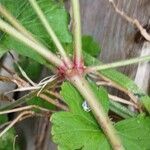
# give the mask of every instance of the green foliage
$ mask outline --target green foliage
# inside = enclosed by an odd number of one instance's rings
[[[81,96],[72,85],[68,83],[64,83],[62,87],[61,95],[64,97],[64,101],[68,104],[70,111],[71,112],[61,112],[53,114],[51,120],[53,124],[52,128],[52,132],[54,143],[58,144],[59,150],[74,150],[78,149],[89,150],[93,149],[94,150],[111,150],[110,146],[105,136],[94,118],[91,112],[85,112],[82,107],[83,98]],[[150,141],[149,143],[150,135],[150,117],[140,116],[138,117],[124,120],[114,124],[122,140],[123,144],[127,150],[145,150],[150,148]],[[106,90],[104,93],[104,89],[101,88],[95,92],[101,92],[101,98],[100,96],[101,102],[104,100],[102,96],[107,97],[106,94]],[[107,99],[106,98],[105,103],[109,100]],[[108,110],[108,106],[107,104],[107,108]],[[106,110],[106,105],[105,108]]]
[[[0,139],[0,150],[12,150],[13,148],[14,141],[15,137],[15,133],[13,128],[9,129]],[[8,121],[8,119],[6,115],[0,115],[0,125],[1,125],[6,122]],[[17,147],[17,145],[15,142],[15,147]]]
[[[106,77],[116,84],[129,91],[138,98],[150,114],[150,97],[143,92],[145,91],[143,91],[135,84],[133,80],[132,80],[128,77],[120,72],[115,70],[116,69],[107,69],[109,70],[105,70],[99,71],[99,73]],[[88,65],[96,65],[101,64],[103,63],[99,61],[99,60],[84,52],[84,60],[87,66]]]
[[[101,50],[101,48],[99,44],[93,37],[88,35],[84,35],[83,37],[82,35],[82,50],[86,53],[94,57],[98,56],[100,54]],[[66,45],[65,44],[67,53],[71,54],[72,56],[73,54],[73,43],[71,43]]]
[[[56,143],[59,144],[60,149],[64,148],[69,150],[78,149],[84,146],[90,149],[95,144],[92,144],[104,138],[104,134],[103,136],[101,131],[91,112],[85,112],[82,107],[82,104],[84,99],[82,97],[72,85],[67,82],[65,82],[62,86],[61,95],[63,96],[64,100],[64,101],[69,107],[70,112],[61,112],[53,114],[51,120],[53,124],[52,133],[54,137],[53,138]],[[93,90],[103,105],[106,111],[107,110],[108,112],[109,107],[109,103],[107,93],[104,89],[100,87],[98,88],[92,83],[91,82],[91,86]],[[97,149],[97,143],[93,148]],[[104,144],[108,142],[103,140]]]
[[[94,37],[88,36],[83,36],[82,39],[82,46],[83,50],[92,56],[96,57],[97,56],[100,54],[101,49],[99,43],[96,42],[93,38]]]
[[[126,149],[127,150],[149,150],[150,148],[150,141],[149,143],[150,135],[150,117],[140,116],[136,118],[127,119],[123,121],[117,123],[115,126],[118,131],[119,134]]]
[[[38,80],[41,74],[42,69],[42,65],[35,61],[27,57],[21,56],[20,57],[19,62],[18,62],[21,67],[22,69],[23,67],[23,69],[30,79],[34,81]],[[19,72],[20,72],[17,67],[16,66],[16,70]]]
[[[53,105],[46,101],[38,97],[34,97],[30,99],[27,103],[29,105],[34,105],[38,106],[51,110],[55,108]]]
[[[55,50],[55,47],[46,31],[40,22],[40,21],[27,0],[14,0],[16,1],[8,0],[0,0],[1,3],[19,20],[29,31],[33,33],[36,38],[45,44],[52,50]],[[44,13],[46,17],[56,33],[56,34],[62,43],[68,43],[72,42],[72,37],[68,29],[69,17],[64,7],[61,2],[56,1],[52,0],[39,0],[37,1]],[[0,44],[5,48],[0,49],[0,51],[8,50],[12,49],[17,51],[18,53],[22,55],[27,56],[42,64],[47,62],[41,57],[41,56],[27,47],[17,41],[13,38],[7,35],[3,34],[1,38]]]

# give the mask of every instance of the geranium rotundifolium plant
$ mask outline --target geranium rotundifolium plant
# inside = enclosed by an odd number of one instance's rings
[[[51,133],[53,142],[57,144],[59,150],[74,150],[78,149],[89,150],[126,150],[146,150],[150,149],[150,120],[149,116],[150,110],[150,97],[139,88],[133,81],[123,74],[117,71],[113,68],[150,60],[150,56],[145,56],[107,64],[103,64],[97,57],[101,51],[100,45],[91,37],[86,35],[82,35],[79,0],[70,0],[72,10],[72,14],[69,14],[62,1],[48,0],[0,0],[0,38],[0,57],[4,56],[7,52],[11,54],[10,49],[19,54],[19,62],[12,57],[16,69],[17,75],[12,74],[12,78],[0,76],[0,80],[4,82],[9,80],[18,86],[15,90],[2,93],[6,97],[8,93],[26,91],[30,91],[26,95],[10,103],[0,106],[0,115],[1,125],[8,122],[6,114],[14,112],[20,112],[16,118],[0,128],[0,149],[13,149],[9,145],[13,142],[15,135],[15,131],[12,126],[24,118],[38,115],[49,114],[52,125]],[[111,88],[115,88],[129,97],[127,100],[110,94],[106,88],[109,84]],[[52,73],[37,83],[33,81],[38,79],[39,75],[42,70],[42,66],[48,68]],[[115,114],[120,119],[117,119],[111,114]],[[20,106],[25,103],[28,106]],[[72,29],[69,27],[71,22]],[[15,146],[19,149],[19,145]]]

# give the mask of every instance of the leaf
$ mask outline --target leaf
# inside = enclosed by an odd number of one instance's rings
[[[59,145],[59,149],[62,150],[61,146],[65,150],[74,150],[78,149],[91,150],[102,150],[105,144],[105,147],[109,147],[108,143],[107,145],[107,140],[105,139],[103,134],[96,122],[89,118],[87,118],[79,114],[74,114],[67,112],[62,112],[60,113],[56,113],[52,116],[51,120],[53,124],[52,130],[53,140],[55,143]]]
[[[20,57],[18,63],[23,69],[29,78],[34,81],[38,80],[41,75],[42,69],[42,65],[35,61],[27,57],[21,56]],[[20,72],[16,66],[16,70],[20,73]]]
[[[103,134],[91,112],[85,112],[82,107],[83,99],[82,97],[72,85],[67,82],[66,82],[62,85],[62,89],[61,94],[63,96],[64,100],[68,105],[70,110],[70,112],[61,112],[53,114],[51,120],[53,124],[52,130],[53,138],[54,142],[58,143],[60,148],[58,149],[70,150],[79,149],[83,147],[85,147],[84,149],[88,150],[95,149],[100,149],[105,145],[109,147],[108,143],[107,145],[107,140],[105,139]],[[106,110],[108,111],[109,107],[109,105],[107,93],[103,88],[96,88],[96,86],[92,83],[91,82],[91,86],[94,91],[95,89],[95,92],[101,102],[104,101],[103,104]],[[99,139],[102,139],[103,142],[99,144]]]
[[[14,129],[12,128],[8,130],[0,139],[0,149],[3,150],[12,150],[13,148],[14,141],[15,135]],[[6,115],[0,115],[0,125],[8,121],[8,119]],[[16,146],[16,150],[18,149],[18,146],[16,142],[15,146],[16,144],[15,148]]]
[[[34,97],[32,98],[28,101],[27,102],[28,105],[34,105],[39,106],[44,108],[49,109],[51,110],[55,108],[54,105],[53,105],[46,101],[38,97]]]
[[[70,112],[59,112],[52,115],[51,120],[53,125],[52,128],[53,141],[57,144],[58,144],[58,149],[61,150],[74,150],[78,149],[87,150],[111,150],[110,145],[107,140],[107,139],[100,128],[96,121],[91,113],[85,112],[81,106],[82,104],[82,98],[80,95],[71,84],[65,82],[62,87],[62,89],[61,93],[64,98],[64,100],[68,105],[70,109]],[[150,138],[150,119],[149,117],[141,116],[137,116],[139,117],[124,120],[114,124],[116,129],[117,129],[119,135],[126,150],[149,150],[150,148],[150,144],[149,140]]]
[[[12,150],[13,149],[14,139],[15,137],[13,129],[11,129],[3,135],[0,139],[0,149],[3,150]]]
[[[88,36],[82,36],[82,49],[86,52],[92,56],[96,57],[97,56],[100,54],[101,49],[99,43],[96,42],[93,38],[94,37]]]
[[[150,98],[149,96],[145,94],[145,92],[138,87],[134,82],[133,80],[132,80],[128,77],[120,72],[115,70],[116,69],[109,69],[107,70],[103,70],[98,72],[112,81],[116,84],[122,87],[135,95],[143,104],[149,113],[150,113]],[[88,64],[88,66],[101,64],[103,63],[99,61],[99,60],[84,52],[84,60],[87,66]]]
[[[115,126],[119,133],[126,149],[127,150],[149,150],[150,148],[150,141],[149,143],[150,135],[150,119],[149,117],[139,116],[140,117],[128,119],[120,122],[115,125]]]
[[[100,43],[96,43],[98,42],[94,40],[92,36],[87,35],[83,35],[85,36],[82,36],[82,50],[86,53],[94,57],[96,57],[100,54],[101,48],[99,44]],[[70,44],[65,45],[65,48],[68,54],[69,53],[71,55],[73,55],[73,43],[68,43]]]
[[[64,101],[69,107],[71,112],[76,112],[74,113],[78,112],[77,113],[81,111],[81,113],[85,113],[84,112],[81,108],[82,108],[82,104],[84,100],[85,101],[79,93],[70,83],[66,82],[65,81],[61,87],[61,94],[64,99]],[[104,107],[104,109],[105,109],[107,113],[109,109],[109,100],[108,95],[105,89],[101,87],[97,87],[97,85],[93,82],[91,81],[89,82],[92,89],[95,94],[100,102],[101,102]]]
[[[42,42],[53,51],[56,49],[49,36],[35,13],[29,3],[28,0],[14,0],[16,1],[8,0],[0,0],[1,3],[19,20],[28,30],[34,34],[34,36]],[[68,29],[69,17],[64,7],[60,2],[52,0],[37,0],[37,1],[44,13],[48,20],[50,24],[53,28],[56,33],[56,34],[62,43],[69,43],[72,41],[72,37]],[[19,54],[30,57],[31,58],[39,62],[40,63],[45,64],[46,62],[41,56],[27,47],[17,41],[13,38],[5,34],[4,34],[0,42],[5,48],[5,50],[7,50],[11,49],[16,50]]]

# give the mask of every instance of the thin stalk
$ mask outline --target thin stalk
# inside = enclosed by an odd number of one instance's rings
[[[71,0],[72,4],[73,18],[73,24],[74,40],[74,60],[76,65],[80,67],[82,62],[82,41],[81,36],[82,38],[81,33],[81,22],[80,13],[80,9],[79,0]]]
[[[49,35],[52,39],[61,55],[64,60],[65,64],[70,68],[72,68],[72,65],[71,61],[67,55],[61,43],[53,30],[45,16],[41,9],[36,1],[37,0],[30,0],[28,1],[32,4],[31,5],[37,14],[39,18],[41,21],[41,22],[47,31]]]
[[[34,95],[35,97],[38,91],[34,91],[30,92],[29,94],[27,94],[24,96],[20,98],[15,101],[12,102],[5,105],[3,105],[0,107],[0,111],[2,111],[12,109],[25,103],[29,101],[29,99],[30,101],[32,97],[33,99]]]
[[[26,111],[24,112],[23,112],[14,119],[1,133],[0,131],[0,138],[11,128],[24,116],[29,115],[27,114],[34,115],[35,113],[31,111]]]
[[[146,56],[140,57],[135,58],[122,61],[114,62],[115,63],[110,63],[102,65],[95,66],[87,67],[86,71],[87,73],[99,70],[104,70],[113,68],[125,66],[137,63],[142,62],[150,61],[150,55]]]
[[[124,150],[124,148],[122,144],[121,143],[120,139],[117,134],[117,132],[113,126],[110,120],[104,110],[102,105],[97,99],[95,95],[92,91],[89,85],[85,79],[79,76],[74,76],[70,78],[70,82],[75,86],[86,100],[88,103],[93,112],[94,115],[103,131],[109,140],[111,144],[113,149],[116,150]]]
[[[25,35],[32,40],[35,41],[35,39],[34,39],[32,34],[28,31],[25,29],[26,28],[22,26],[15,17],[10,14],[10,12],[8,12],[6,8],[1,4],[0,5],[0,13],[3,17],[7,19],[7,21],[8,21],[18,30],[23,34]]]
[[[110,101],[110,110],[115,113],[124,118],[128,118],[135,117],[139,114],[134,112],[133,112],[128,109],[124,106],[117,102],[115,102],[111,100]]]
[[[15,38],[19,41],[20,41],[26,45],[31,48],[43,57],[48,61],[58,67],[62,66],[63,64],[63,62],[55,55],[49,50],[43,46],[41,45],[36,44],[35,42],[29,39],[24,35],[18,31],[6,22],[1,19],[0,20],[0,29],[10,35]]]
[[[21,111],[33,109],[37,109],[41,111],[47,112],[52,111],[47,109],[46,109],[39,106],[34,105],[22,107],[17,108],[4,111],[0,111],[0,115],[7,114],[15,112],[20,112]]]
[[[65,111],[69,111],[68,110],[67,106],[64,105],[60,103],[59,102],[57,99],[53,99],[50,97],[44,94],[40,94],[39,97],[48,102],[63,110]]]
[[[44,43],[42,43],[35,38],[33,34],[24,27],[14,16],[12,16],[10,12],[1,4],[0,5],[0,15],[2,16],[14,27],[28,38],[33,41],[38,45],[40,45],[44,47],[46,47],[42,44]]]

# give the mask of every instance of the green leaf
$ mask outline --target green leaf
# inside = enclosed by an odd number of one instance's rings
[[[107,139],[100,128],[96,121],[91,113],[83,111],[83,108],[81,107],[82,103],[83,100],[81,96],[72,85],[66,82],[62,85],[62,89],[61,93],[64,98],[64,101],[68,104],[70,111],[71,112],[59,112],[52,115],[51,120],[53,125],[52,128],[53,141],[57,144],[58,144],[58,149],[61,150],[74,150],[78,149],[87,150],[111,150],[110,144],[108,143]],[[126,150],[146,150],[150,149],[150,141],[149,143],[150,135],[150,119],[149,117],[141,116],[137,116],[139,117],[124,120],[114,124],[116,129],[117,129],[119,135]]]
[[[82,39],[82,49],[86,52],[92,56],[96,57],[97,56],[100,54],[101,49],[99,43],[94,40],[93,37],[89,36],[83,36]]]
[[[13,128],[9,129],[0,139],[0,150],[12,150],[13,148],[14,141],[15,137],[15,132]],[[7,116],[5,115],[0,115],[0,125],[2,125],[2,124],[7,122],[8,120]],[[18,149],[18,144],[17,143],[15,144],[16,150]]]
[[[42,70],[42,65],[35,61],[27,57],[21,56],[20,57],[18,63],[21,67],[22,69],[23,67],[23,69],[29,78],[34,81],[38,80],[41,74]],[[16,69],[20,74],[20,72],[17,67],[16,65]]]
[[[103,70],[98,72],[112,81],[116,84],[122,87],[130,92],[138,98],[145,107],[150,114],[150,98],[149,96],[145,94],[145,92],[138,87],[134,82],[133,80],[132,80],[128,77],[120,72],[115,70],[116,69],[109,69],[107,70]],[[87,66],[88,64],[88,66],[101,64],[103,63],[99,61],[99,60],[84,52],[84,60]]]
[[[28,101],[27,102],[28,105],[34,105],[38,106],[51,110],[55,108],[54,105],[53,105],[46,101],[38,97],[34,97],[32,98]]]
[[[115,126],[118,131],[126,149],[127,150],[149,150],[150,148],[150,141],[149,143],[150,135],[150,119],[149,117],[139,116],[140,117],[128,119],[120,122],[115,125]]]
[[[89,118],[83,116],[79,114],[75,114],[67,112],[63,112],[59,113],[55,113],[52,117],[51,120],[53,124],[52,131],[53,139],[55,143],[59,145],[59,149],[62,150],[62,146],[64,150],[74,150],[78,149],[91,150],[100,150],[105,148],[103,147],[108,147],[109,149],[109,144],[108,146],[107,141],[104,137],[104,135],[95,121],[89,117]]]
[[[83,111],[82,106],[83,101],[85,101],[79,93],[70,83],[66,82],[65,81],[61,87],[61,95],[64,99],[64,101],[69,107],[71,112],[78,113],[81,111],[81,113],[83,113],[88,114]],[[98,86],[93,82],[91,81],[89,82],[92,89],[95,94],[100,102],[101,102],[103,106],[106,111],[107,113],[109,109],[109,100],[107,92],[104,88],[100,87],[96,87]]]
[[[72,85],[67,82],[66,82],[62,85],[62,89],[61,94],[64,98],[64,102],[68,104],[70,111],[71,112],[61,112],[53,114],[51,120],[53,124],[52,131],[54,143],[55,141],[61,147],[58,149],[70,150],[79,149],[83,147],[84,146],[86,150],[97,149],[101,148],[105,145],[109,147],[108,143],[107,145],[107,140],[105,139],[103,134],[91,112],[85,112],[82,107],[83,100],[84,100],[80,94],[78,92]],[[108,112],[109,107],[109,103],[107,93],[103,88],[97,88],[95,84],[93,83],[90,84],[93,90],[95,90],[95,93],[103,105],[106,111],[107,110]],[[99,144],[99,138],[100,140],[101,138],[103,142]]]
[[[36,38],[42,42],[53,51],[56,49],[49,36],[35,13],[29,3],[28,0],[14,0],[16,1],[8,0],[0,0],[1,3],[19,20],[29,31],[33,33]],[[49,22],[53,28],[56,34],[62,43],[69,43],[72,41],[72,37],[68,29],[69,17],[62,3],[57,1],[51,0],[37,0],[38,3],[43,11]],[[18,53],[22,55],[27,56],[37,61],[42,64],[47,62],[42,58],[42,57],[35,52],[30,49],[17,41],[13,38],[9,36],[4,34],[0,42],[5,48],[5,50],[13,49],[17,51]]]
[[[0,139],[0,149],[3,150],[12,150],[13,148],[14,140],[15,138],[14,131],[15,130],[11,129],[5,133]],[[18,149],[17,147],[16,150]],[[16,148],[16,145],[15,146]]]
[[[91,36],[86,35],[82,36],[82,50],[86,53],[94,57],[98,56],[100,54],[101,48],[99,44],[100,43],[96,43],[98,42],[94,40],[92,36]],[[66,43],[65,48],[67,52],[68,53],[72,55],[73,55],[73,43],[69,43],[71,44],[67,44]]]

